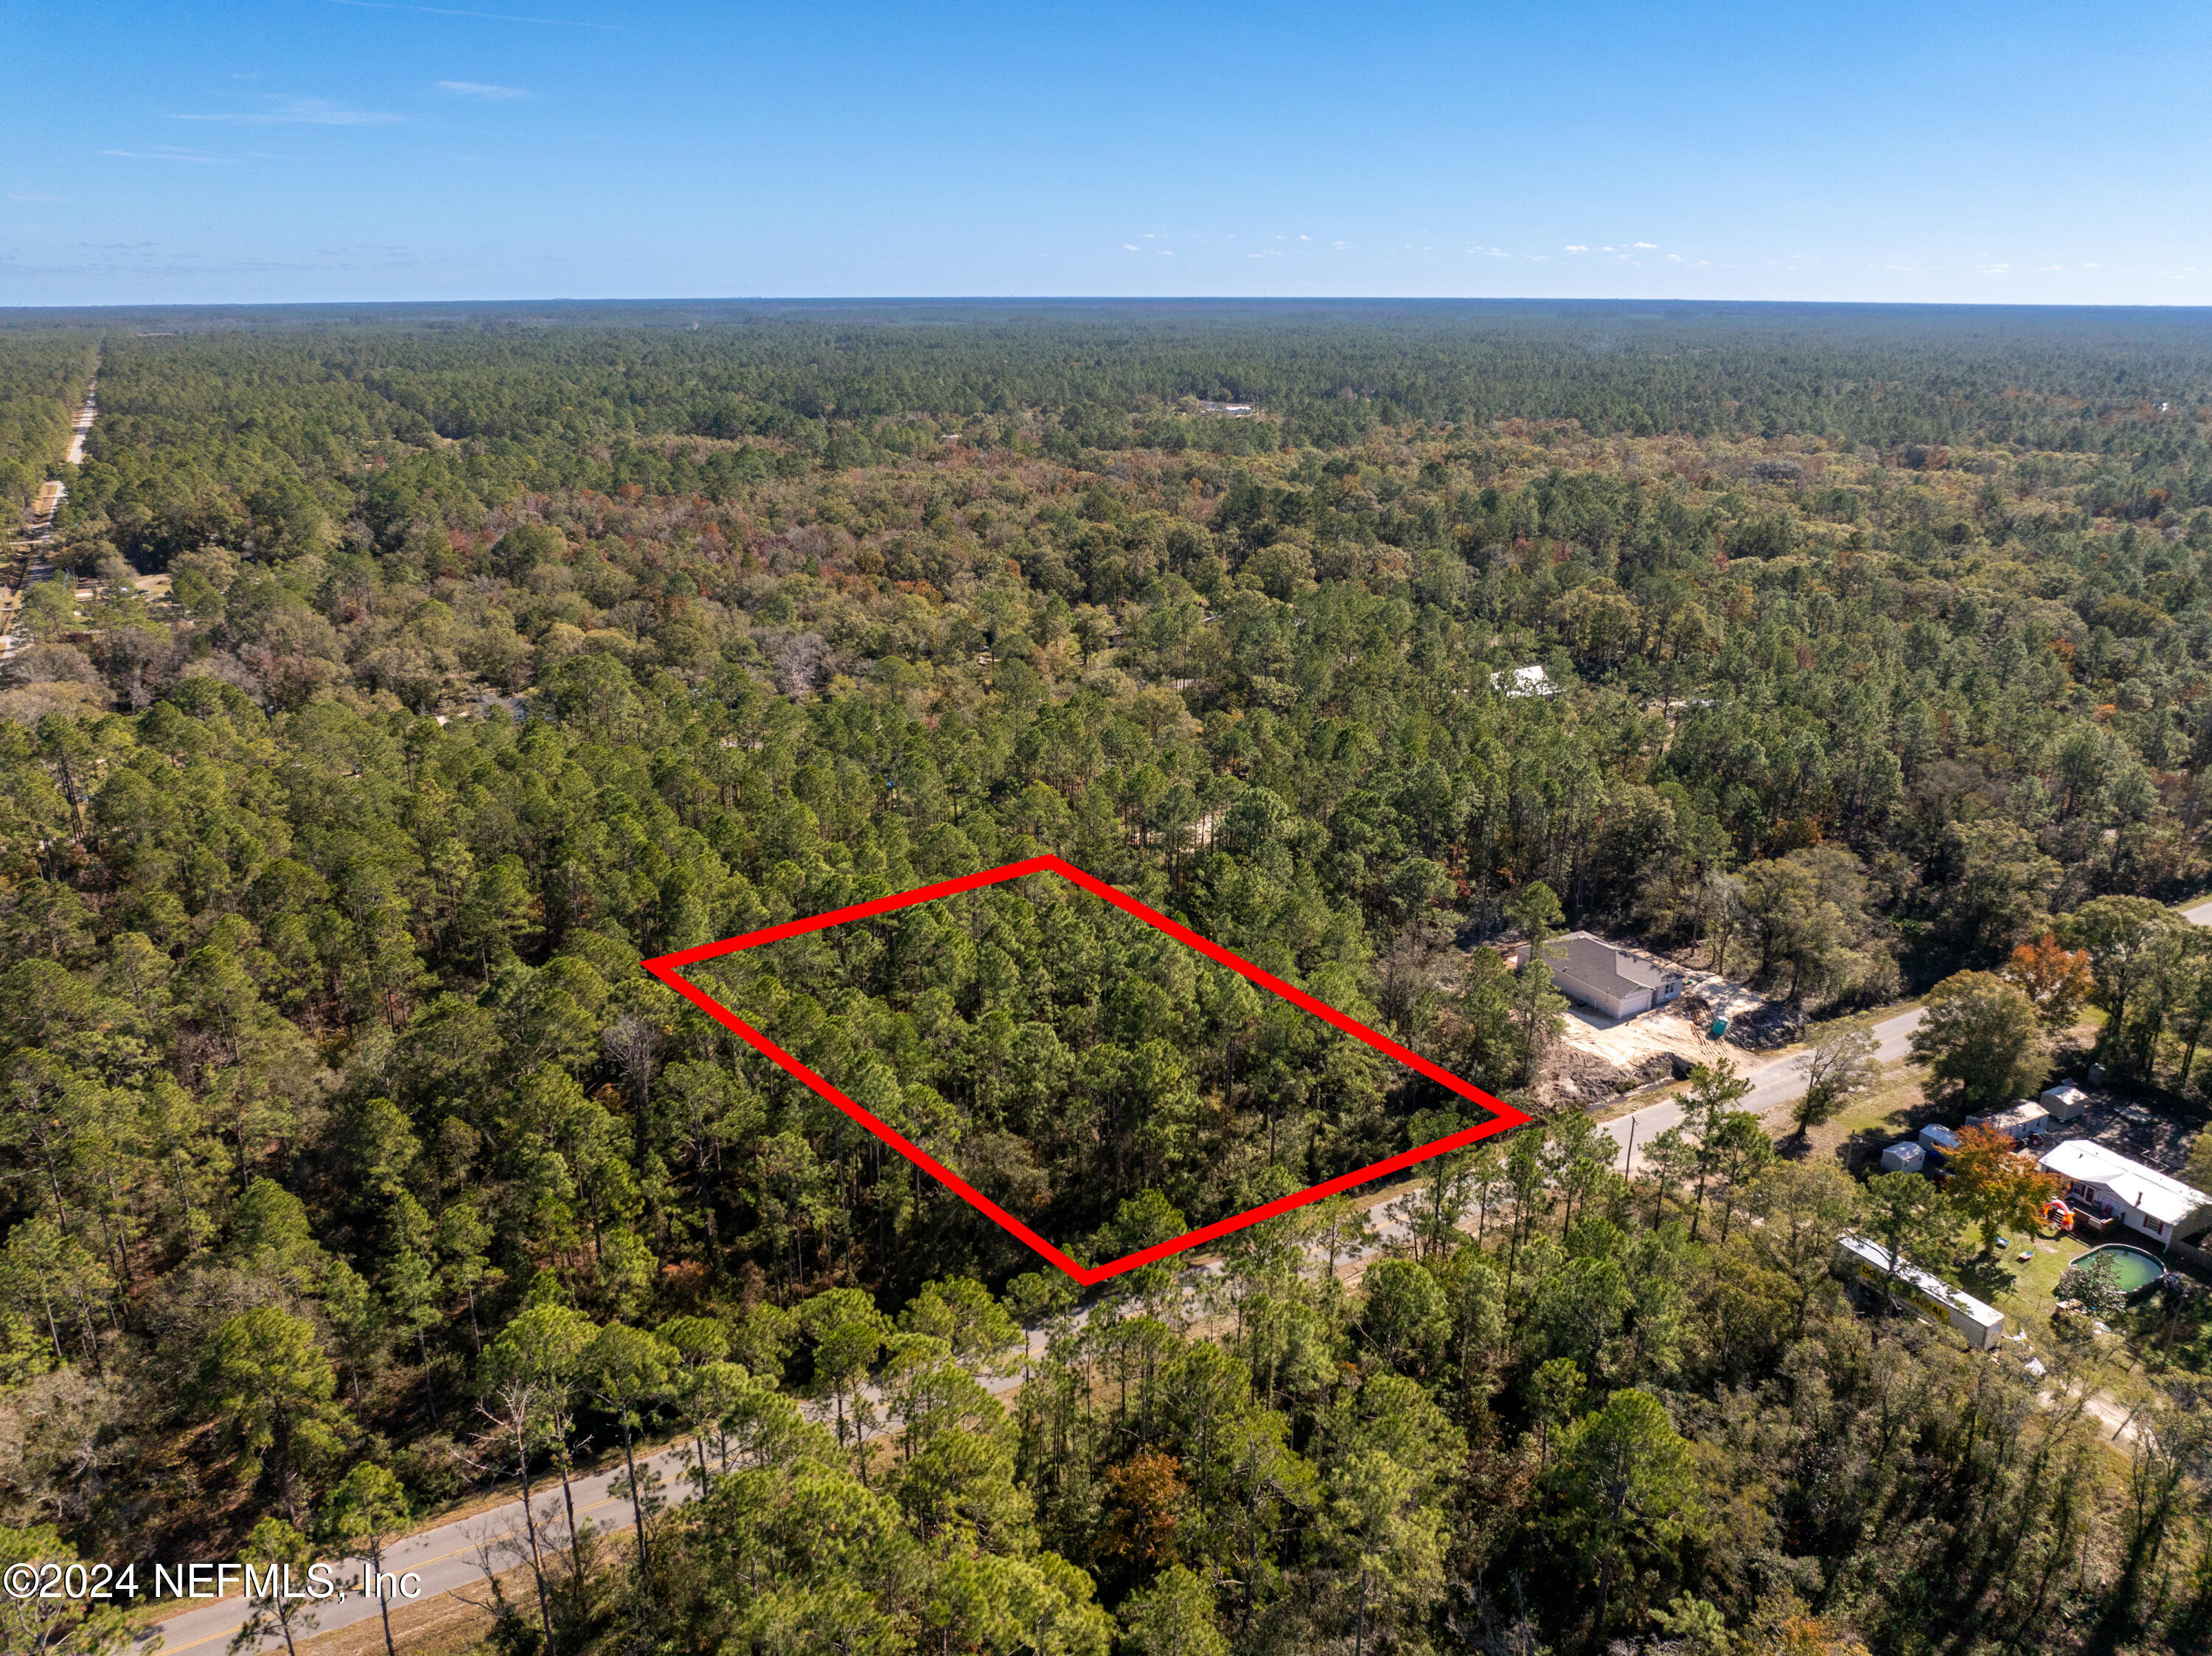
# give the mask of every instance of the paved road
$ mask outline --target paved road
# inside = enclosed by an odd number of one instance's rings
[[[1603,1131],[1627,1151],[1632,1130],[1635,1149],[1630,1171],[1644,1167],[1643,1145],[1683,1119],[1679,1096],[1673,1096],[1603,1125]],[[1765,1116],[1800,1097],[1803,1091],[1803,1078],[1796,1057],[1765,1064],[1752,1073],[1753,1086],[1743,1106]],[[1878,1041],[1875,1057],[1884,1065],[1901,1062],[1907,1057],[1911,1034],[1925,1016],[1917,1009],[1872,1025]],[[2212,927],[2212,899],[2179,911],[2183,918],[2196,925]]]
[[[1631,1172],[1644,1165],[1643,1149],[1652,1138],[1683,1120],[1684,1108],[1678,1094],[1602,1125],[1602,1129],[1625,1152],[1624,1168]],[[1771,1060],[1750,1073],[1753,1089],[1741,1106],[1767,1116],[1796,1100],[1804,1091],[1804,1077],[1796,1056]],[[1917,1009],[1882,1021],[1871,1026],[1878,1044],[1874,1056],[1885,1065],[1900,1062],[1907,1056],[1910,1037],[1925,1015]]]
[[[392,1545],[385,1553],[385,1573],[398,1577],[412,1571],[420,1574],[420,1599],[428,1599],[483,1580],[477,1554],[480,1542],[522,1534],[523,1504],[518,1500],[421,1532]],[[214,1655],[235,1635],[249,1612],[233,1578],[228,1598],[213,1600],[149,1626],[162,1635],[164,1655],[196,1648]],[[608,1493],[621,1467],[574,1481],[578,1518],[590,1517],[601,1528],[626,1528],[630,1521],[627,1499]],[[377,1616],[377,1602],[354,1591],[341,1600],[325,1601],[319,1608],[319,1631],[330,1631]],[[659,1472],[672,1499],[689,1491],[684,1470],[689,1451],[667,1451],[647,1462]],[[538,1486],[535,1504],[543,1526],[561,1514],[562,1503],[559,1483]],[[340,1580],[358,1585],[362,1562],[349,1557],[337,1572]],[[256,1647],[264,1650],[282,1647],[282,1638],[270,1638]],[[502,1569],[524,1561],[520,1557],[505,1560]]]

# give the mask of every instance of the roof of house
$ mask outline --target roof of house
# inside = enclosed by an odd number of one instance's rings
[[[1588,931],[1576,931],[1548,942],[1544,946],[1545,962],[1555,973],[1608,996],[1623,997],[1644,990],[1658,988],[1664,976],[1657,968],[1623,953]]]
[[[2113,1194],[2148,1216],[2170,1224],[2180,1222],[2202,1208],[2212,1204],[2212,1197],[2164,1174],[2137,1162],[2094,1140],[2081,1139],[2061,1143],[2041,1157],[2041,1165],[2045,1170],[2078,1182],[2109,1187]]]
[[[1530,696],[1550,696],[1559,688],[1548,681],[1545,669],[1540,663],[1492,673],[1492,682],[1496,686],[1503,681],[1505,693],[1509,697]]]

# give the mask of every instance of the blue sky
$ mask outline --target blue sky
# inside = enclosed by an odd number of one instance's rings
[[[663,0],[464,0],[441,7],[350,0],[90,5],[11,4],[11,94],[0,106],[0,304],[864,294],[1513,295],[2199,305],[2212,300],[2212,8],[2203,4],[688,4]]]

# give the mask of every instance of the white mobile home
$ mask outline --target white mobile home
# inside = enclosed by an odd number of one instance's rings
[[[1847,1234],[1838,1238],[1838,1247],[1850,1259],[1850,1267],[1860,1278],[1877,1287],[1887,1285],[1893,1293],[1959,1330],[1976,1350],[1995,1350],[2002,1335],[2003,1313],[1899,1258],[1893,1274],[1890,1253],[1879,1244]]]
[[[2057,1145],[2041,1157],[2041,1167],[2067,1180],[2066,1199],[2073,1205],[2104,1212],[2161,1243],[2188,1240],[2212,1225],[2212,1197],[2092,1140],[2075,1140]]]

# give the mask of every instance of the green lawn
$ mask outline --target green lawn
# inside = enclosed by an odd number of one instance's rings
[[[1940,1119],[1940,1113],[1926,1103],[1923,1085],[1927,1075],[1926,1067],[1908,1063],[1887,1068],[1880,1084],[1847,1107],[1840,1116],[1810,1130],[1806,1153],[1809,1157],[1832,1156],[1840,1158],[1848,1170],[1863,1162],[1878,1171],[1880,1149],[1898,1139],[1913,1135],[1923,1123]],[[1785,1140],[1784,1149],[1795,1149]]]
[[[2031,1341],[2049,1338],[2058,1280],[2067,1266],[2099,1242],[2081,1240],[2063,1234],[2008,1234],[2008,1245],[1992,1256],[1984,1256],[1978,1227],[1969,1225],[1961,1228],[1956,1244],[1956,1265],[1949,1274],[1972,1294],[2008,1313],[2030,1333]],[[2034,1256],[2024,1263],[2018,1256],[2030,1250]]]

